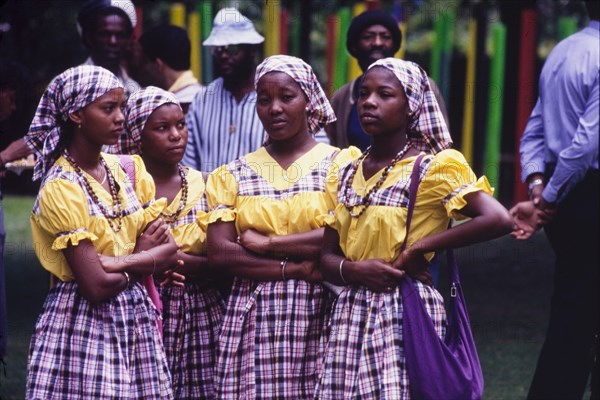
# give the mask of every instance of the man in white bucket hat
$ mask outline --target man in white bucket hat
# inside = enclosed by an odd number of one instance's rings
[[[209,172],[220,166],[228,163],[245,154],[257,150],[262,144],[265,136],[264,129],[256,113],[256,93],[254,87],[254,78],[257,57],[264,39],[256,30],[252,22],[235,8],[223,8],[215,16],[211,33],[202,45],[211,47],[214,63],[219,77],[199,92],[194,99],[186,116],[186,122],[188,129],[188,143],[182,163],[198,170]]]

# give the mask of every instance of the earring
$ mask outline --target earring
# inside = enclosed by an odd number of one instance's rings
[[[78,124],[78,129],[81,129],[82,125],[80,124],[82,123]]]

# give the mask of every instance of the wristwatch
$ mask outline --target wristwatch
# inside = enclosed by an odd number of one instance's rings
[[[534,187],[543,184],[543,179],[541,178],[534,178],[536,179],[532,179],[528,184],[528,195],[531,195],[531,193]]]

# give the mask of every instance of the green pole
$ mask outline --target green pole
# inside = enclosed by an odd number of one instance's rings
[[[505,59],[506,29],[505,25],[501,23],[496,23],[492,29],[492,43],[493,49],[490,72],[490,80],[488,104],[487,136],[485,150],[485,174],[495,188],[494,196],[499,197],[501,140],[503,103],[503,93],[505,69]]]
[[[440,67],[439,78],[441,80],[436,82],[440,88],[442,96],[447,102],[450,97],[450,75],[454,33],[454,27],[455,13],[454,9],[449,8],[443,18],[445,21],[443,25],[443,29],[444,33],[442,37],[442,45],[441,56],[439,62]]]
[[[560,17],[558,23],[558,39],[559,41],[564,39],[577,31],[577,23],[574,17]]]
[[[291,28],[291,39],[290,54],[297,57],[300,55],[300,45],[301,29],[300,6],[299,2],[294,2],[293,7],[292,19]]]
[[[435,41],[434,39],[432,50],[430,64],[430,75],[431,79],[437,83],[441,82],[440,81],[441,73],[441,65],[442,53],[444,46],[444,35],[446,28],[445,29],[446,22],[446,18],[439,15],[434,23]]]
[[[211,1],[202,1],[197,7],[201,20],[201,36],[203,41],[209,36],[212,29],[213,18]],[[202,49],[202,75],[201,79],[202,83],[207,84],[213,80],[213,61],[210,48],[200,45]]]
[[[338,12],[339,23],[338,28],[338,37],[336,51],[336,56],[334,72],[334,81],[333,91],[337,90],[347,82],[349,55],[346,48],[346,35],[351,19],[351,11],[350,7],[341,7]]]

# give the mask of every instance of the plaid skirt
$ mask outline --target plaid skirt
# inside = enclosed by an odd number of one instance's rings
[[[26,387],[26,399],[173,399],[170,375],[164,350],[155,322],[158,314],[142,285],[137,283],[108,300],[94,305],[80,295],[75,282],[59,282],[48,294],[37,322],[30,346]]]
[[[224,303],[218,290],[195,282],[186,282],[185,287],[168,286],[161,289],[161,296],[163,303],[163,339],[173,383],[173,391],[176,399],[215,399],[214,378],[214,372],[221,321],[224,311]]]
[[[405,362],[402,322],[403,315],[401,291],[399,287],[391,293],[375,293],[363,287],[353,286],[342,291],[333,307],[330,323],[330,336],[325,353],[324,367],[315,392],[315,398],[327,400],[352,399],[378,399],[401,400],[410,398],[409,385]],[[432,318],[438,335],[444,338],[446,326],[446,315],[442,295],[433,288],[417,282],[418,291],[426,306],[427,311]]]
[[[216,372],[217,399],[312,399],[316,382],[320,371],[326,337],[325,328],[330,309],[332,293],[320,285],[296,280],[269,282],[256,282],[235,278],[229,298],[221,332]]]

